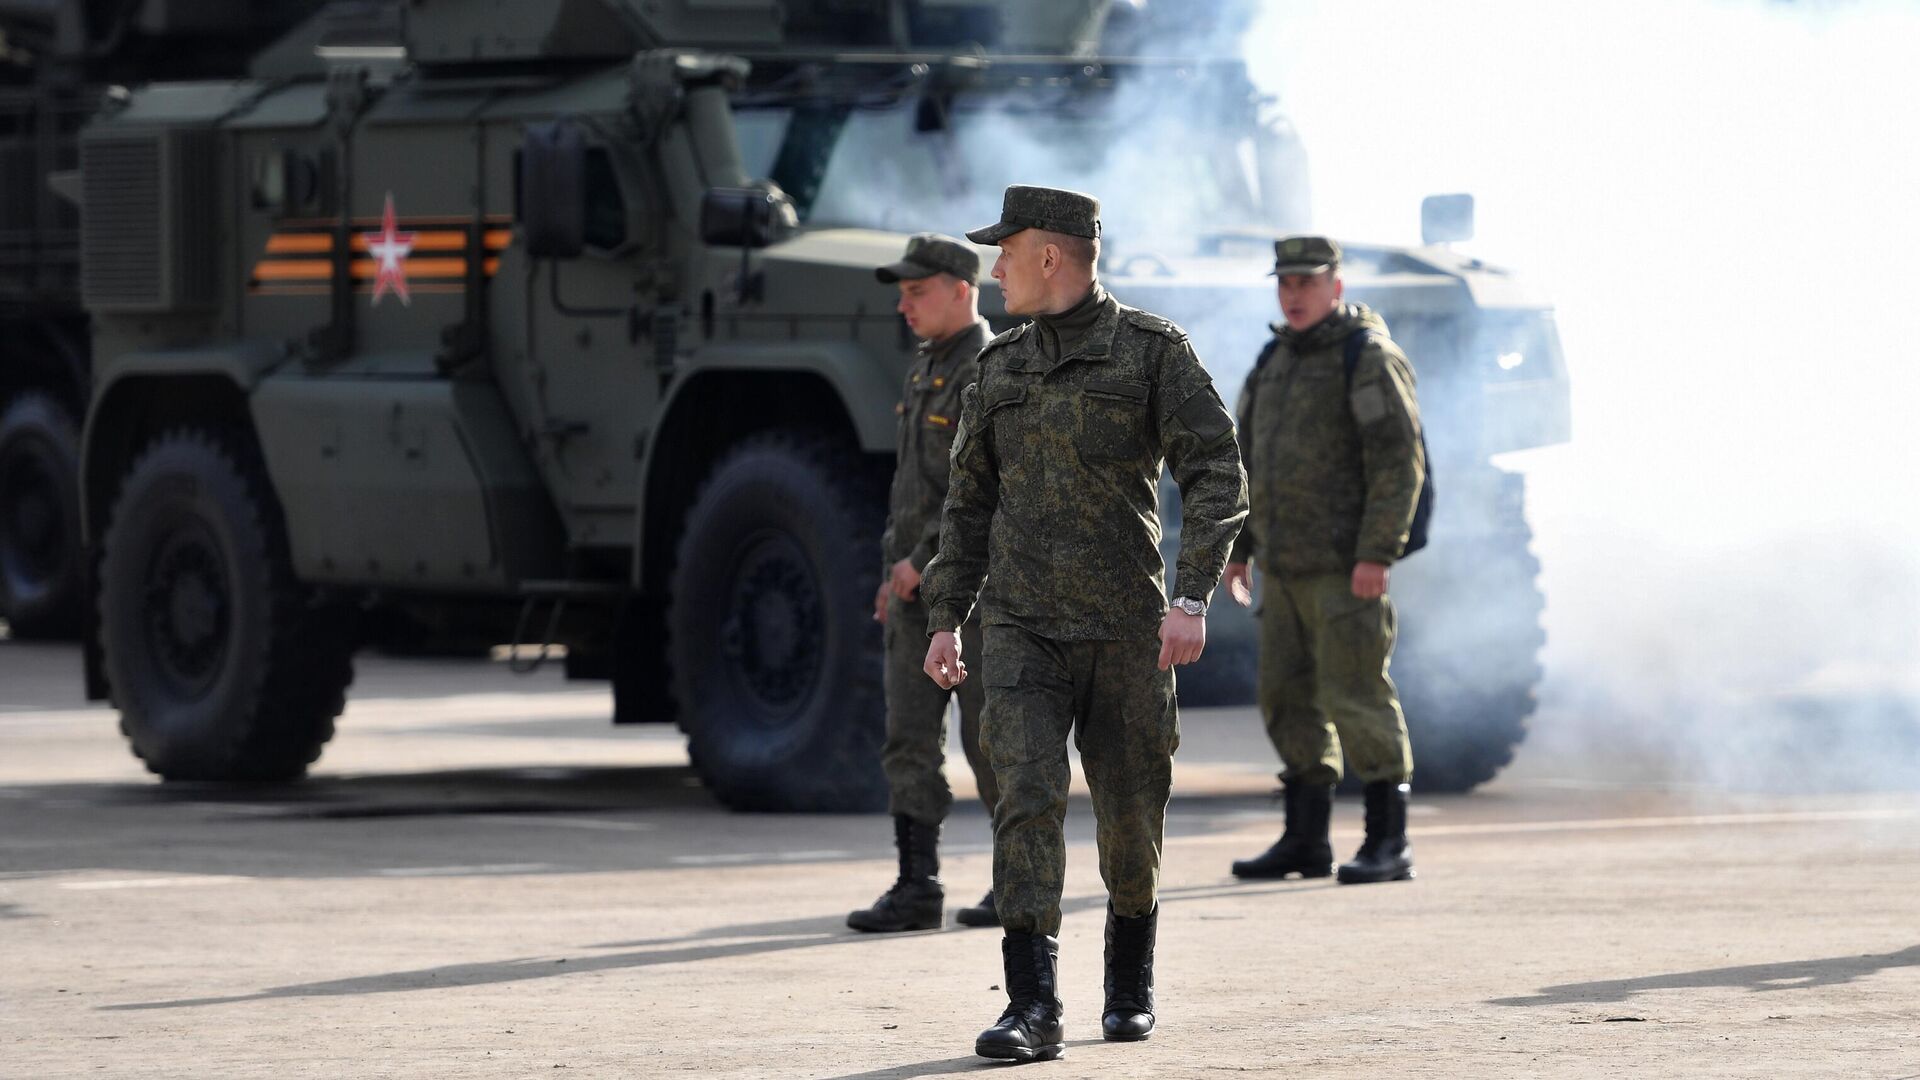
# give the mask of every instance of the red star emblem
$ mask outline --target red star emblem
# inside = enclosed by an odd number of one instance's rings
[[[376,262],[376,274],[372,302],[375,306],[390,289],[405,305],[411,305],[405,263],[415,243],[415,233],[397,231],[393,197],[389,191],[386,197],[381,232],[363,234],[367,241],[368,250]]]

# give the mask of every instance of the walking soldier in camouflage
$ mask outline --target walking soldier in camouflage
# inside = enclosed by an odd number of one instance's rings
[[[1025,1060],[1059,1057],[1065,1050],[1057,967],[1069,778],[1068,737],[1078,746],[1095,807],[1101,873],[1109,893],[1103,1035],[1112,1040],[1146,1039],[1155,1026],[1152,973],[1161,844],[1178,731],[1172,667],[1197,660],[1205,644],[1205,608],[1246,511],[1245,481],[1229,415],[1182,331],[1171,322],[1114,301],[1095,279],[1100,231],[1097,200],[1075,192],[1015,185],[1006,191],[1000,223],[968,234],[973,241],[1002,248],[994,268],[1008,311],[1032,320],[994,339],[981,355],[979,385],[967,389],[937,553],[924,578],[932,634],[924,669],[942,688],[965,684],[969,653],[955,634],[978,602],[984,623],[982,742],[1000,785],[994,812],[994,893],[1005,934],[1002,952],[1010,1006],[975,1042],[982,1057]],[[1185,516],[1172,611],[1166,598],[1156,494],[1163,461],[1181,488]]]
[[[1366,837],[1355,858],[1338,869],[1343,884],[1408,879],[1414,874],[1405,831],[1412,757],[1404,718],[1388,668],[1398,620],[1387,590],[1389,566],[1405,552],[1426,468],[1412,369],[1380,318],[1361,303],[1343,303],[1339,245],[1324,237],[1305,236],[1278,241],[1275,267],[1284,322],[1245,384],[1238,406],[1239,441],[1249,477],[1252,513],[1236,544],[1225,579],[1236,600],[1248,602],[1250,557],[1262,570],[1260,704],[1269,735],[1282,761],[1286,819],[1282,838],[1260,857],[1234,862],[1232,872],[1242,878],[1323,877],[1333,872],[1329,828],[1333,790],[1343,775],[1343,752],[1364,784]]]
[[[903,259],[875,270],[880,282],[899,285],[898,310],[922,341],[913,358],[902,394],[896,468],[882,543],[884,561],[874,615],[884,625],[887,726],[881,761],[889,784],[899,866],[896,883],[869,908],[850,912],[847,924],[857,930],[880,932],[932,929],[942,924],[944,889],[939,877],[938,838],[953,800],[944,772],[946,720],[950,698],[958,698],[963,748],[984,804],[991,810],[995,800],[994,776],[978,744],[983,693],[979,680],[950,689],[933,685],[922,674],[928,617],[920,595],[921,575],[938,546],[941,511],[948,489],[950,451],[959,417],[961,391],[976,380],[976,357],[991,335],[978,312],[979,255],[969,246],[950,237],[923,233],[910,239]],[[964,925],[998,925],[991,890],[979,906],[960,909],[956,917]],[[961,633],[977,656],[981,629],[977,619],[968,621]]]

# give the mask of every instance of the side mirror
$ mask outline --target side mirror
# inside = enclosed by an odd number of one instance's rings
[[[707,191],[703,199],[701,213],[701,232],[703,243],[712,246],[737,246],[743,248],[763,248],[772,244],[786,230],[785,198],[777,191],[755,188],[715,188]]]
[[[528,253],[533,258],[574,258],[584,252],[587,223],[586,200],[586,141],[577,123],[566,119],[528,125],[523,141],[519,165],[519,217]]]
[[[1428,245],[1469,240],[1474,236],[1474,199],[1472,194],[1429,195],[1422,201],[1421,212],[1423,243]]]

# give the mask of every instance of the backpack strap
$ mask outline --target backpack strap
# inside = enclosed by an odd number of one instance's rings
[[[1345,379],[1350,390],[1360,357],[1365,348],[1374,341],[1376,334],[1370,329],[1364,328],[1349,335],[1344,344],[1343,353]]]
[[[1277,336],[1271,338],[1262,348],[1252,369],[1257,372],[1265,366],[1275,354],[1279,347],[1279,340]]]

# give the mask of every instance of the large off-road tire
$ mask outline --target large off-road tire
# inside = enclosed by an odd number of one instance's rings
[[[0,403],[0,613],[15,638],[67,637],[76,634],[80,625],[83,559],[81,555],[77,423],[68,408],[50,395],[28,390]]]
[[[678,548],[667,617],[673,693],[694,768],[718,798],[735,809],[864,812],[886,807],[886,788],[878,757],[885,729],[880,627],[871,617],[880,556],[877,543],[884,517],[884,477],[856,452],[816,433],[777,431],[751,437],[731,450],[715,467],[692,504]]]
[[[1546,639],[1540,620],[1545,601],[1538,584],[1539,561],[1530,551],[1532,534],[1523,514],[1524,476],[1502,473],[1496,478],[1495,516],[1490,532],[1454,538],[1436,535],[1431,546],[1394,570],[1392,589],[1400,615],[1400,634],[1391,668],[1405,710],[1413,752],[1415,789],[1429,792],[1465,792],[1486,781],[1510,763],[1536,707],[1535,692],[1543,674],[1538,655]]]
[[[300,777],[332,735],[352,677],[352,630],[343,612],[319,605],[293,577],[281,514],[255,447],[244,434],[188,428],[169,432],[144,447],[127,474],[104,533],[100,571],[100,635],[108,681],[132,750],[152,771],[169,780],[268,781]]]

